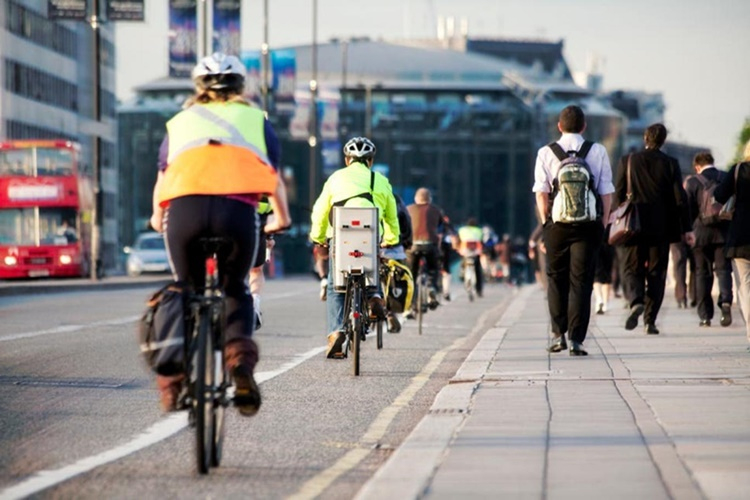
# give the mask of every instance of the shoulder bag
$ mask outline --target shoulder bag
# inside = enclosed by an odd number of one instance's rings
[[[632,156],[629,155],[626,168],[627,188],[627,193],[625,201],[618,206],[610,215],[610,229],[608,241],[609,245],[623,245],[627,243],[640,233],[641,228],[637,205],[632,200],[631,160]]]

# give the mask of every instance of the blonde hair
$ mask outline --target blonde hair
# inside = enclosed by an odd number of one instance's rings
[[[220,102],[231,103],[237,103],[252,106],[251,102],[246,99],[242,94],[234,91],[203,89],[198,87],[195,94],[187,99],[183,105],[183,109],[187,108],[195,104],[204,104]]]
[[[745,145],[743,153],[743,157],[744,161],[750,161],[750,140],[748,140],[748,141]]]

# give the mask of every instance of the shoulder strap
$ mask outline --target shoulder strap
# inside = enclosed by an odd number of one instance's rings
[[[700,183],[704,189],[708,186],[708,179],[706,179],[703,175],[699,174],[691,176],[691,177],[696,178]]]
[[[371,170],[370,189],[371,194],[374,190],[375,178],[375,172]]]
[[[628,200],[632,200],[632,186],[631,171],[631,167],[632,153],[628,158],[626,170],[627,184],[627,191],[626,196]]]
[[[557,142],[553,142],[549,144],[548,145],[548,146],[559,160],[562,161],[569,157],[568,156],[568,155]]]
[[[585,140],[576,155],[580,158],[586,158],[594,143],[591,141]]]

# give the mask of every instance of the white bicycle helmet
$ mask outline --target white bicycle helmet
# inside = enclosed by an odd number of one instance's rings
[[[345,144],[343,151],[346,157],[352,157],[360,159],[368,159],[374,157],[376,150],[374,143],[366,137],[354,137]]]
[[[217,52],[200,60],[196,66],[192,69],[192,80],[200,87],[206,89],[218,90],[225,89],[242,89],[246,75],[246,68],[236,56],[228,55]]]

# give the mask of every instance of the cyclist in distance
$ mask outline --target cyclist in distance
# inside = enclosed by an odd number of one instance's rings
[[[259,221],[256,209],[261,195],[267,194],[276,217],[265,229],[270,234],[291,224],[284,185],[275,168],[279,163],[280,148],[276,135],[261,111],[248,103],[243,97],[245,69],[238,57],[217,53],[200,60],[191,73],[196,93],[188,99],[180,112],[167,122],[167,135],[160,148],[157,180],[154,188],[151,224],[155,230],[164,233],[175,279],[200,288],[204,279],[204,254],[199,239],[206,237],[222,237],[232,243],[219,265],[226,298],[226,327],[224,333],[224,359],[236,386],[235,404],[242,415],[251,416],[257,412],[261,404],[261,394],[252,374],[259,357],[257,345],[252,338],[254,321],[253,301],[247,287],[246,280],[256,254]],[[184,374],[157,377],[163,409],[174,411]]]
[[[412,245],[407,254],[407,259],[413,276],[416,281],[419,270],[419,265],[421,258],[425,259],[426,267],[430,282],[430,289],[428,293],[428,303],[431,308],[435,308],[438,304],[437,298],[438,278],[440,271],[440,246],[439,227],[445,218],[442,209],[431,203],[432,199],[430,190],[422,186],[416,192],[414,198],[415,203],[407,207],[412,223]],[[412,310],[407,317],[413,317],[417,304],[414,300]]]
[[[460,227],[458,233],[460,243],[459,252],[463,258],[473,258],[474,262],[474,268],[476,275],[476,291],[478,297],[482,297],[483,289],[483,275],[482,268],[480,264],[480,259],[483,237],[483,233],[482,228],[478,226],[475,218],[469,218],[465,226]]]
[[[361,207],[378,207],[382,230],[381,247],[391,247],[398,244],[400,234],[396,203],[388,178],[371,170],[376,152],[375,145],[366,137],[355,137],[348,141],[343,148],[346,167],[333,173],[327,180],[312,209],[310,238],[313,243],[328,249],[329,241],[333,234],[333,229],[329,223],[331,211],[334,206]],[[329,271],[326,298],[327,309],[328,339],[327,358],[343,358],[342,346],[345,340],[345,334],[342,330],[345,294],[335,292],[333,287],[332,266],[329,262]],[[369,300],[369,314],[371,318],[385,319],[385,306],[380,290],[368,290]]]

